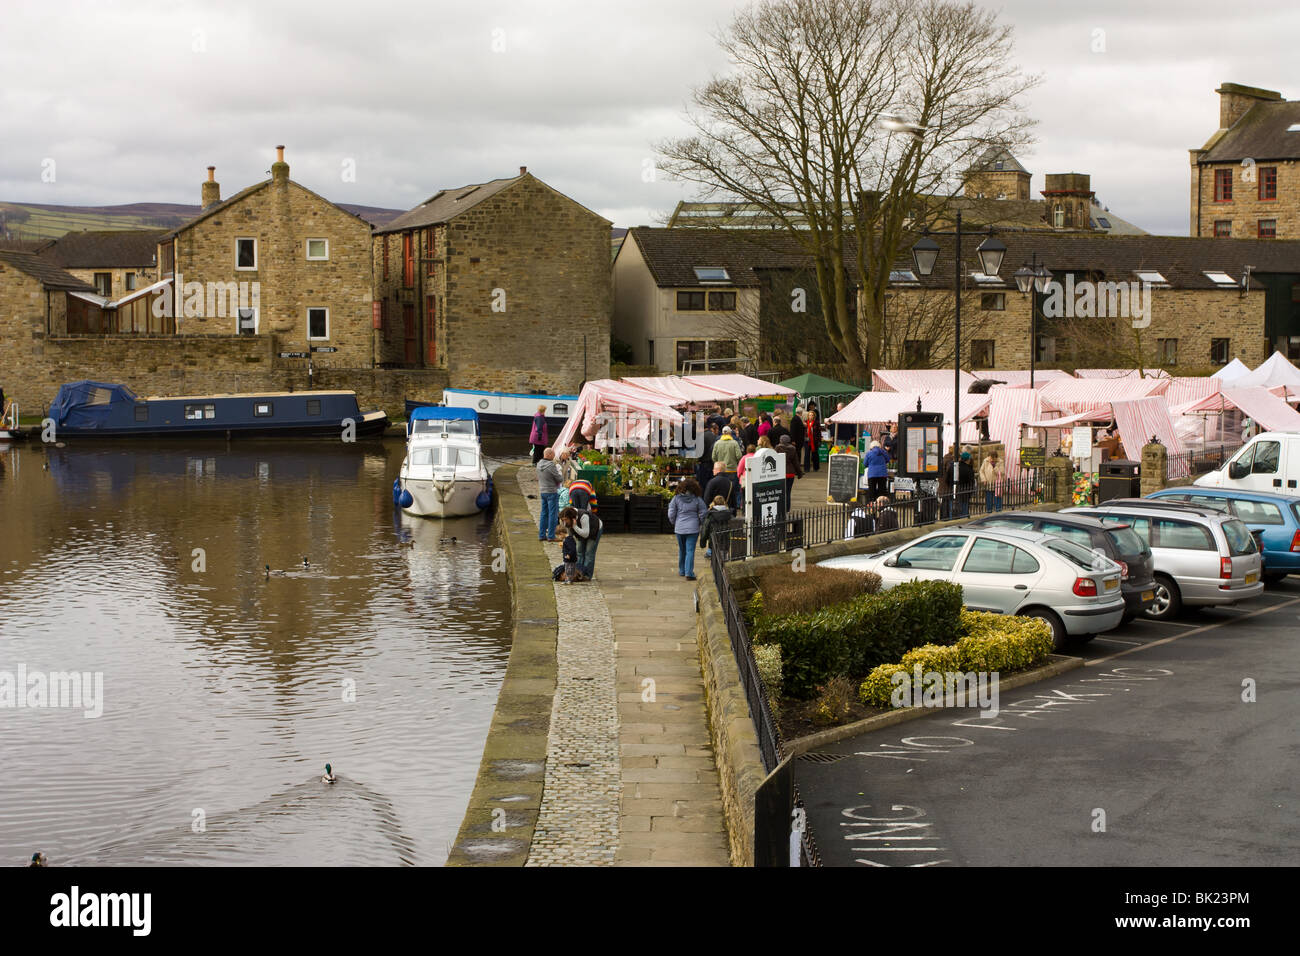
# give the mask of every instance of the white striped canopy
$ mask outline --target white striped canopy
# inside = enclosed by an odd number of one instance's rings
[[[732,397],[739,399],[769,396],[794,396],[798,393],[793,389],[771,382],[738,373],[718,373],[686,376],[681,377],[684,383],[719,391],[730,393]]]
[[[1282,399],[1264,387],[1237,388],[1229,385],[1222,390],[1182,409],[1184,414],[1219,411],[1226,406],[1237,408],[1270,431],[1300,431],[1300,414]]]
[[[1091,410],[1101,410],[1112,402],[1136,400],[1153,395],[1162,395],[1169,386],[1171,379],[1131,378],[1115,378],[1111,379],[1063,379],[1050,382],[1041,389],[1043,399],[1067,414],[1075,414]]]
[[[1030,389],[1009,384],[1001,386],[994,386],[990,391],[991,402],[988,414],[989,436],[993,441],[1002,443],[1004,447],[1003,458],[1008,477],[1016,477],[1021,471],[1019,452],[1021,445],[1021,426],[1024,422],[1037,420],[1043,412],[1040,388]]]
[[[624,377],[618,381],[649,391],[662,401],[674,406],[681,406],[693,403],[712,403],[730,401],[738,397],[736,393],[713,386],[709,386],[675,375],[650,377]]]
[[[1225,385],[1221,380],[1211,377],[1174,377],[1163,394],[1170,409],[1176,409],[1180,406],[1203,399],[1218,392]]]
[[[593,439],[602,425],[602,414],[615,424],[618,447],[626,440],[644,441],[649,434],[650,425],[654,420],[676,425],[684,420],[682,414],[661,399],[644,389],[607,379],[590,381],[584,385],[574,409],[566,421],[553,445],[557,452],[567,447],[579,433],[586,440]]]
[[[907,370],[873,370],[873,391],[904,392],[924,392],[939,389],[953,390],[954,374],[951,369],[909,369]],[[960,372],[961,391],[966,391],[975,380],[975,376],[965,371]]]
[[[914,392],[874,391],[861,393],[843,409],[825,418],[829,423],[878,424],[896,422],[900,413],[917,410],[917,401],[919,396],[922,411],[944,413],[946,422],[950,422],[954,407],[954,394],[952,388]],[[963,393],[960,397],[961,421],[966,422],[985,412],[991,401],[990,395]]]
[[[1076,369],[1075,377],[1082,379],[1121,379],[1138,377],[1137,369]],[[1157,368],[1153,369],[1143,369],[1143,377],[1170,378],[1169,373],[1162,369]]]
[[[1141,461],[1141,449],[1155,436],[1165,447],[1168,455],[1167,478],[1185,477],[1189,472],[1188,463],[1181,457],[1182,447],[1163,397],[1151,396],[1110,402],[1057,418],[1039,420],[1026,423],[1029,427],[1060,429],[1087,422],[1102,422],[1115,421],[1125,456],[1130,460]]]
[[[1027,370],[981,370],[972,374],[976,379],[997,381],[1012,387],[1028,387],[1031,373]],[[1071,374],[1062,370],[1054,369],[1039,369],[1034,372],[1034,382],[1036,388],[1056,380],[1074,378]]]

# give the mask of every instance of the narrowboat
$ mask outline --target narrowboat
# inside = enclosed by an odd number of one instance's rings
[[[473,515],[488,508],[491,501],[491,480],[482,456],[478,418],[474,409],[440,406],[423,406],[412,411],[407,426],[407,453],[393,487],[394,502],[406,513],[422,517],[456,517]]]
[[[357,438],[381,434],[387,425],[387,414],[380,409],[361,414],[354,391],[312,391],[224,394],[141,398],[125,385],[87,381],[62,384],[49,412],[59,439],[67,437],[326,437],[339,438],[350,420]]]
[[[555,395],[499,392],[446,388],[443,393],[442,405],[474,409],[484,429],[501,434],[528,433],[531,429],[532,419],[540,406],[546,406],[546,420],[553,434],[565,424],[578,399],[578,395]],[[407,399],[406,406],[408,418],[414,409],[434,404]]]

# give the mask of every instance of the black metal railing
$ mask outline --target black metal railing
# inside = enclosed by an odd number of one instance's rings
[[[1006,511],[1056,499],[1056,476],[1052,472],[1035,477],[1029,476],[1003,481],[999,494],[987,494],[991,490],[977,483],[968,487],[959,486],[955,494],[894,498],[882,504],[864,501],[791,511],[782,521],[763,525],[754,550],[761,553],[773,553],[821,545],[840,540],[869,537],[877,533],[924,526],[942,520],[979,516],[996,511]],[[747,556],[749,534],[759,530],[747,522],[734,521],[721,536],[721,547],[714,546],[715,553],[721,550],[724,561]]]
[[[1167,475],[1171,478],[1202,475],[1218,469],[1242,447],[1239,443],[1234,445],[1209,446],[1201,450],[1192,451],[1167,456]],[[1186,467],[1178,468],[1178,461]]]

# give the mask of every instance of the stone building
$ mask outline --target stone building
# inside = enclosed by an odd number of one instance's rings
[[[107,299],[114,300],[151,285],[157,279],[156,250],[164,230],[131,229],[72,232],[48,242],[40,249],[39,254],[54,265],[93,285],[97,294]]]
[[[375,231],[373,242],[374,287],[381,331],[377,354],[380,366],[444,369],[454,387],[522,392],[575,393],[582,381],[608,376],[612,282],[610,270],[610,222],[520,168],[519,176],[439,191],[422,204]]]
[[[158,273],[178,334],[235,335],[272,335],[279,350],[305,352],[311,347],[335,350],[314,355],[312,363],[322,368],[368,368],[374,365],[376,342],[372,319],[371,228],[364,220],[291,180],[282,145],[271,168],[271,178],[249,187],[222,201],[212,166],[201,190],[203,209],[197,217],[159,239],[157,250]]]
[[[1300,239],[1300,101],[1285,101],[1278,92],[1224,82],[1218,90],[1220,110],[1219,127],[1201,148],[1190,150],[1191,179],[1190,230],[1192,237]]]
[[[968,370],[1029,367],[1032,339],[1039,368],[1160,365],[1178,374],[1204,374],[1236,358],[1254,366],[1274,350],[1300,352],[1300,242],[1240,240],[1229,243],[1184,237],[1112,236],[1067,231],[999,232],[1007,250],[999,276],[980,275],[974,243],[968,244],[962,305],[961,365]],[[684,359],[734,356],[742,370],[797,369],[838,362],[822,317],[809,258],[768,231],[634,228],[630,230],[615,264],[615,336],[633,347],[634,361],[666,371],[682,371]],[[933,275],[919,278],[907,260],[895,264],[885,305],[887,366],[951,368],[953,357],[952,237],[934,236],[942,251]],[[1053,274],[1047,294],[1020,293],[1013,274],[1035,258]],[[710,309],[709,304],[732,305],[735,310]]]

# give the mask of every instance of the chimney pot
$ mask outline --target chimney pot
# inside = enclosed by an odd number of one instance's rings
[[[277,162],[284,162],[284,155],[285,145],[279,145],[275,147],[277,152]]]
[[[208,182],[215,182],[215,166],[208,166],[207,169],[208,174],[207,179]]]
[[[519,172],[520,176],[527,174],[527,167],[521,165],[519,168]]]

